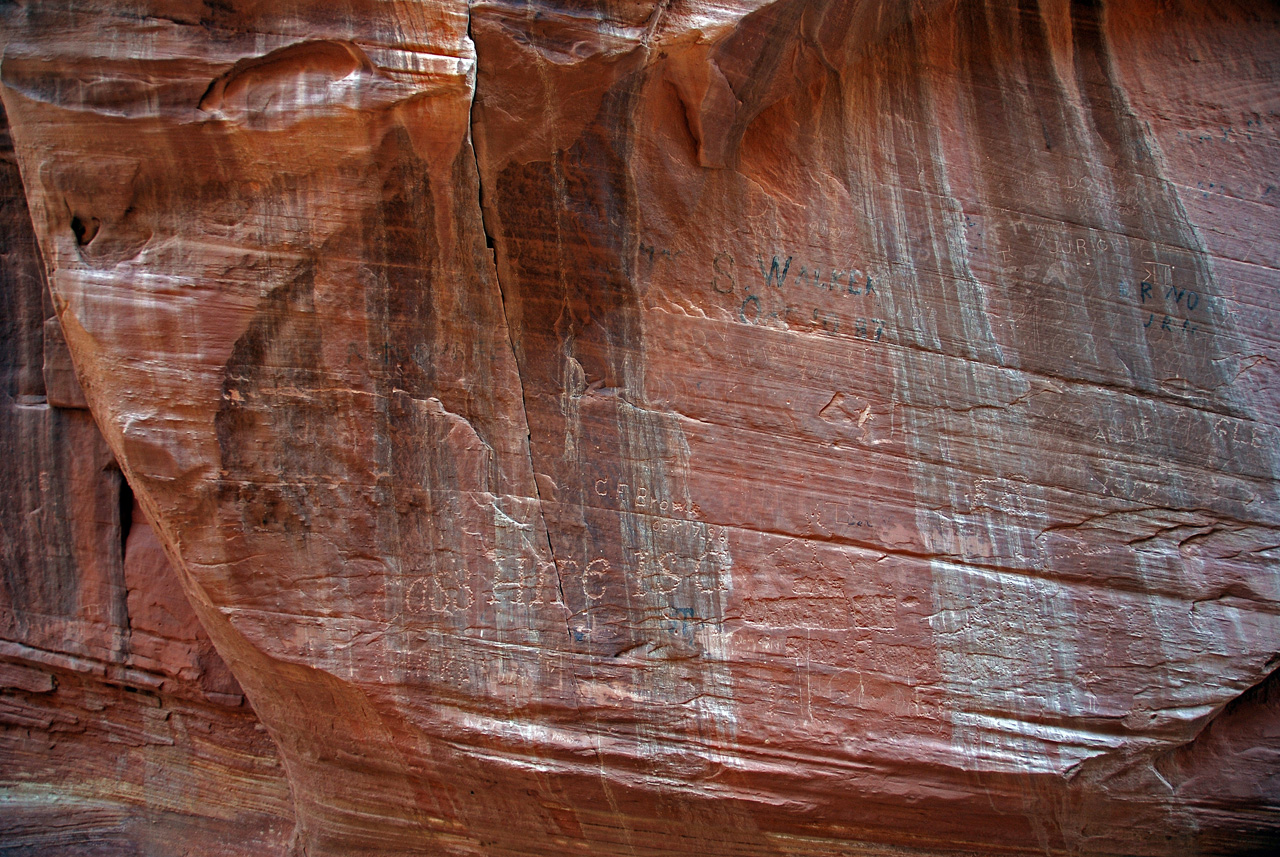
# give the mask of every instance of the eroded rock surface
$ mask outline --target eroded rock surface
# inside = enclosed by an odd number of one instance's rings
[[[1266,4],[929,2],[582,4],[479,2],[140,2],[9,7],[0,79],[56,317],[70,356],[15,375],[20,397],[57,378],[64,410],[84,398],[174,568],[148,565],[129,594],[131,533],[110,603],[157,641],[185,641],[166,615],[175,578],[278,748],[292,792],[295,848],[306,854],[842,854],[885,850],[1144,854],[1225,853],[1269,846],[1280,833],[1274,669],[1280,646],[1275,333],[1280,16]],[[114,647],[112,620],[84,629],[88,646]],[[36,354],[30,324],[12,348]],[[182,657],[157,642],[156,664]]]
[[[243,693],[199,624],[165,555],[87,409],[51,307],[13,153],[0,113],[0,270],[3,334],[0,350],[0,486],[0,848],[5,855],[175,854],[175,843],[190,843],[188,854],[243,855],[283,853],[293,827],[289,791],[274,745],[245,703]]]

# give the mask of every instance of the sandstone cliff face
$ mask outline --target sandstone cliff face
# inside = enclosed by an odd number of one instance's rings
[[[7,452],[0,460],[0,562],[0,849],[6,854],[174,854],[176,842],[198,842],[197,853],[235,855],[283,852],[293,825],[288,789],[273,745],[244,702],[242,692],[198,623],[172,569],[87,409],[52,310],[12,150],[6,129],[0,149],[0,293],[4,341],[0,354],[0,438]]]
[[[137,2],[8,7],[0,78],[57,327],[31,291],[13,292],[11,435],[31,454],[13,485],[61,479],[53,494],[122,519],[113,455],[174,566],[136,566],[93,543],[55,579],[102,594],[77,626],[21,626],[61,592],[12,589],[8,637],[61,633],[112,665],[133,663],[120,638],[125,616],[147,641],[153,670],[235,699],[207,658],[181,674],[201,638],[166,618],[175,579],[277,746],[293,799],[257,807],[294,821],[293,848],[308,854],[841,854],[889,849],[1158,854],[1241,852],[1276,840],[1278,585],[1276,294],[1279,16],[1262,4],[1045,2],[672,4]],[[34,581],[48,535],[35,534],[7,565]],[[70,363],[110,451],[100,448],[71,383]],[[58,420],[80,427],[84,441],[48,434]],[[46,356],[60,329],[71,359]]]

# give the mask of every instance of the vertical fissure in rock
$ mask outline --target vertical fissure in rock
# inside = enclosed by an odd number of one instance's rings
[[[134,495],[127,480],[122,473],[118,500],[119,508],[120,552],[121,565],[124,565],[127,555],[127,542],[133,522],[133,515]]]
[[[114,615],[112,619],[118,630],[118,656],[127,657],[131,654],[131,621],[128,602],[128,580],[126,572],[128,538],[133,526],[134,494],[124,472],[118,470],[119,486],[118,497],[119,559],[117,587],[113,595],[112,602]]]
[[[526,455],[528,459],[533,497],[538,505],[538,517],[542,522],[542,534],[547,550],[547,556],[556,577],[557,595],[564,604],[564,588],[545,517],[544,507],[533,459],[527,392],[506,305],[507,299],[500,275],[494,236],[488,221],[484,180],[476,144],[476,121],[475,110],[479,87],[479,49],[473,33],[473,11],[468,6],[467,37],[471,44],[474,56],[474,73],[468,119],[470,137],[468,141],[474,164],[479,221],[488,248],[502,315],[502,323],[515,368],[516,380],[520,387],[520,398],[526,433]],[[566,638],[573,639],[567,616],[565,623]]]

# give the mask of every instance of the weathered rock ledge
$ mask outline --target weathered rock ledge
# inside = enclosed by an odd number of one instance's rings
[[[0,91],[14,143],[3,161],[4,394],[3,583],[0,595],[0,843],[18,853],[209,853],[562,855],[1115,854],[1261,853],[1280,839],[1280,611],[1277,338],[1280,13],[1269,4],[1186,2],[841,2],[561,4],[527,2],[79,0],[0,5]]]

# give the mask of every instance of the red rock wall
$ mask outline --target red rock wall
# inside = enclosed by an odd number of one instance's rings
[[[886,854],[887,850],[1143,854],[1242,853],[1276,841],[1277,502],[1275,341],[1278,24],[1274,8],[1250,3],[779,2],[757,5],[367,3],[38,5],[7,10],[1,81],[55,314],[89,405],[177,576],[151,569],[99,553],[62,579],[110,593],[169,670],[199,646],[166,588],[175,578],[277,746],[292,791],[296,849],[305,854]],[[120,647],[118,617],[78,632],[88,645]],[[30,324],[12,350],[38,353]],[[45,318],[30,296],[13,317]]]
[[[0,152],[0,280],[4,328],[1,358],[0,440],[9,453],[0,457],[0,559],[0,850],[7,854],[175,854],[175,843],[190,842],[189,853],[215,855],[282,853],[293,826],[289,795],[275,750],[193,613],[176,576],[84,403],[59,326],[53,317],[18,171],[6,129]]]

